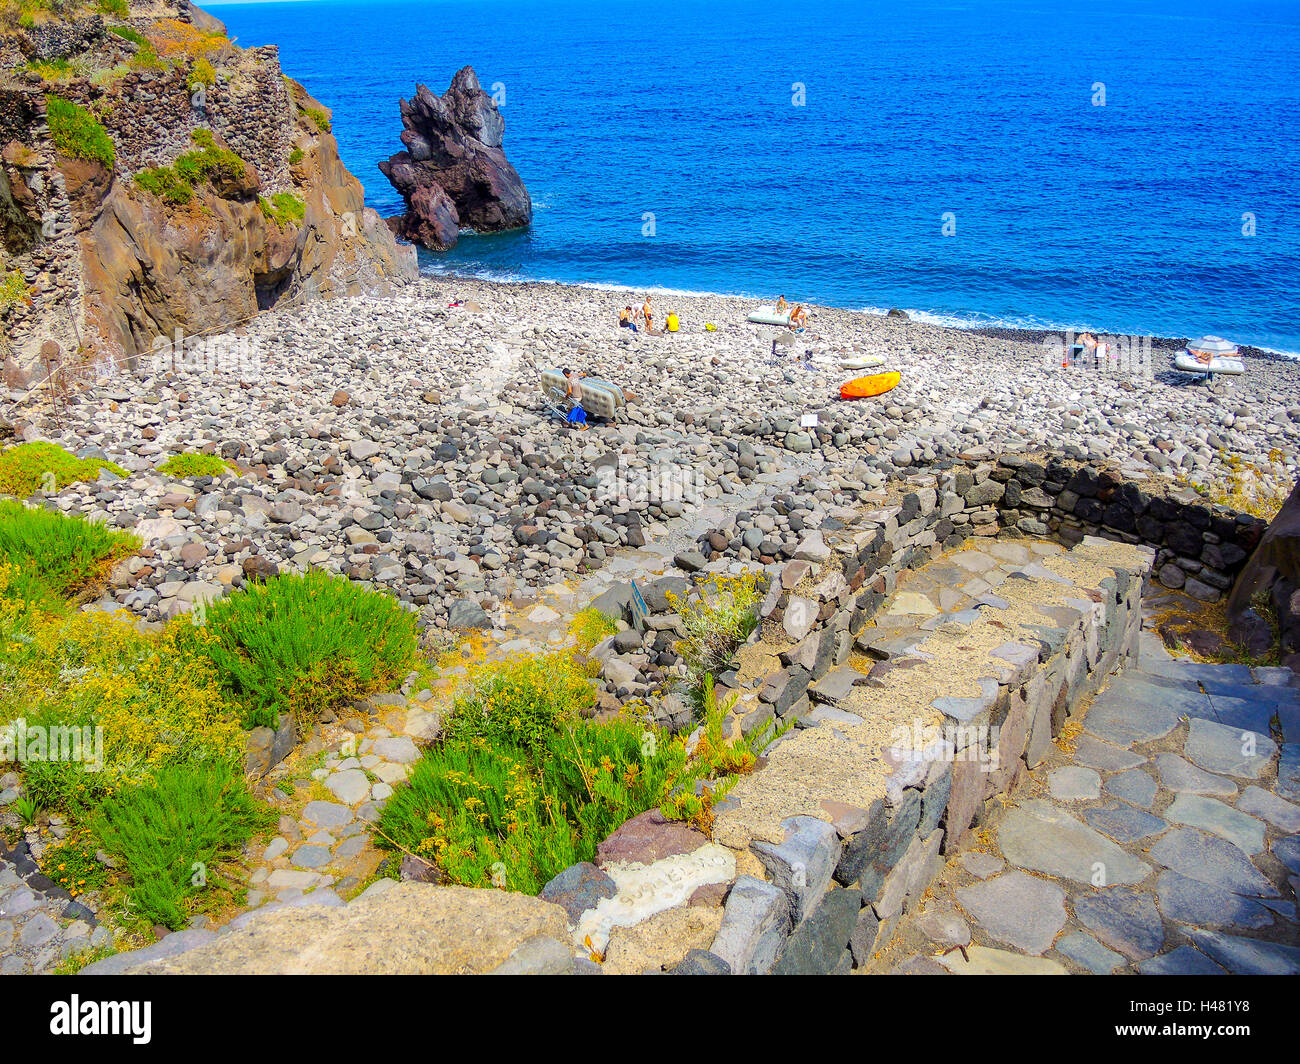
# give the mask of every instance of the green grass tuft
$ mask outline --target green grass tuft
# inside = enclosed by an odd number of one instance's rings
[[[71,483],[95,480],[102,470],[106,469],[122,477],[128,476],[127,471],[114,463],[100,459],[78,459],[60,446],[43,441],[35,441],[17,445],[0,453],[0,493],[25,498],[39,491],[57,491]]]
[[[75,516],[69,516],[39,508],[29,508],[10,500],[0,500],[0,564],[11,564],[22,575],[18,593],[49,608],[57,600],[74,598],[101,580],[114,561],[138,549],[139,541],[133,536]]]
[[[238,182],[244,176],[246,165],[243,159],[234,152],[216,145],[209,129],[195,129],[190,136],[198,149],[179,156],[172,166],[147,169],[135,174],[135,182],[143,190],[177,205],[187,204],[192,199],[195,188],[209,182]]]
[[[214,477],[230,472],[231,468],[229,463],[215,455],[185,452],[173,456],[158,466],[158,471],[174,478],[184,479],[207,476]]]
[[[265,216],[280,226],[291,224],[301,224],[305,217],[305,204],[299,197],[287,192],[280,192],[272,195],[269,200],[264,197],[259,197],[259,204]]]
[[[126,895],[135,913],[146,921],[180,931],[196,913],[220,908],[240,892],[233,875],[222,868],[238,858],[244,843],[273,824],[273,814],[251,796],[244,781],[226,764],[219,762],[173,765],[159,771],[152,782],[103,801],[93,824],[106,852],[122,862],[127,878]]]
[[[205,650],[222,673],[232,696],[241,707],[245,726],[277,725],[281,713],[292,712],[308,724],[322,708],[339,706],[384,688],[409,672],[416,658],[417,638],[414,616],[387,595],[367,589],[343,577],[315,570],[304,575],[287,574],[247,587],[212,604],[207,608]]]
[[[51,94],[47,96],[47,122],[56,150],[64,156],[101,162],[109,171],[115,166],[115,151],[113,143],[106,130],[89,111],[75,103]]]
[[[593,608],[589,607],[576,614],[569,626],[570,633],[574,636],[578,648],[584,653],[591,651],[596,645],[619,631],[619,626],[616,619]]]

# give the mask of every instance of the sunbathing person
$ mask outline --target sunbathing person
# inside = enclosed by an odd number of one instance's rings
[[[619,326],[622,328],[630,328],[634,333],[637,332],[637,326],[634,319],[634,314],[630,305],[628,305],[620,312],[619,319]]]
[[[792,330],[799,330],[807,327],[807,314],[802,304],[795,306],[790,313],[789,326]]]
[[[670,333],[675,333],[679,331],[680,324],[680,320],[676,310],[668,313],[666,320],[665,330]]]
[[[788,304],[783,294],[779,296],[779,297],[775,307],[776,314],[780,314],[786,310]]]

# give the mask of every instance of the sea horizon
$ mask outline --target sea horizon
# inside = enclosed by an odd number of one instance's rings
[[[473,65],[485,90],[501,98],[506,152],[533,194],[534,220],[526,231],[464,236],[452,251],[419,253],[425,274],[775,299],[875,312],[895,307],[920,320],[954,327],[1093,332],[1161,337],[1215,336],[1300,359],[1300,310],[1284,294],[1300,270],[1300,194],[1284,176],[1300,168],[1300,149],[1280,132],[1300,121],[1300,101],[1286,74],[1286,54],[1300,43],[1300,13],[1273,0],[1243,0],[1220,10],[1168,0],[1115,0],[1046,12],[1031,0],[998,5],[999,20],[981,17],[986,4],[925,0],[900,12],[880,3],[831,3],[819,17],[816,56],[772,40],[780,20],[748,0],[710,9],[502,0],[485,20],[482,5],[461,0],[245,0],[212,4],[242,45],[276,44],[285,70],[332,110],[341,157],[365,187],[367,204],[388,217],[404,204],[375,166],[402,147],[397,102],[423,83],[440,94],[460,66]],[[642,8],[647,27],[672,26],[674,47],[631,47],[621,28]],[[1199,41],[1219,54],[1212,90],[1185,62]],[[501,25],[528,26],[524,34],[501,34]],[[357,30],[322,34],[323,23]]]

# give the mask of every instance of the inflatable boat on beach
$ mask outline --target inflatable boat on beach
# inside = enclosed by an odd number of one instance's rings
[[[1245,364],[1239,356],[1237,346],[1220,337],[1208,336],[1189,343],[1186,348],[1173,358],[1173,368],[1180,372],[1210,379],[1216,374],[1231,375],[1245,374]]]

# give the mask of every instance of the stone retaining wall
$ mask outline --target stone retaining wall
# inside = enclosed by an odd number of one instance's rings
[[[736,973],[823,973],[865,966],[880,943],[887,942],[912,899],[920,897],[990,800],[1011,790],[1026,769],[1037,766],[1073,711],[1136,653],[1141,617],[1142,572],[1150,555],[1133,550],[1130,563],[1117,565],[1097,588],[1079,588],[1080,598],[1052,611],[1057,623],[1039,627],[1037,645],[1013,641],[989,654],[979,697],[943,697],[933,704],[945,714],[942,735],[956,738],[949,747],[941,742],[921,756],[901,751],[880,797],[865,809],[822,803],[831,819],[798,814],[782,822],[785,838],[777,844],[756,840],[749,844],[766,871],[766,879],[742,875],[733,887],[713,949]],[[719,808],[720,834],[725,835],[726,808]],[[891,663],[906,661],[907,650],[897,650]],[[834,717],[818,726],[835,726]],[[751,778],[761,786],[761,772]]]
[[[1004,456],[995,464],[981,465],[959,475],[956,489],[970,507],[974,502],[995,510],[1000,529],[1035,536],[1050,535],[1070,545],[1090,534],[1156,548],[1155,570],[1161,583],[1205,602],[1216,602],[1228,591],[1267,528],[1267,521],[1206,502],[1190,490],[1172,494],[1154,493],[1107,470],[1058,461],[1042,464],[1017,456]]]

